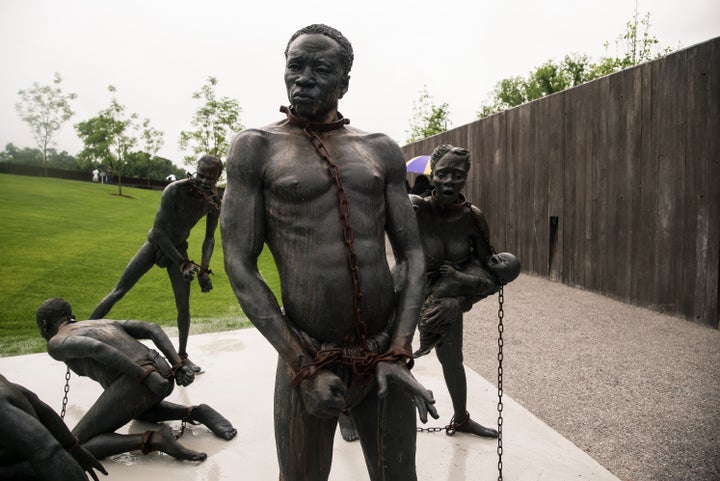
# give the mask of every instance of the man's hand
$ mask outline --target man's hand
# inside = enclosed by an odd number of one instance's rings
[[[158,371],[154,371],[147,376],[143,382],[146,387],[154,394],[163,396],[164,397],[168,396],[172,391],[173,386],[171,382],[163,377]]]
[[[180,263],[179,267],[181,272],[183,276],[186,281],[191,282],[194,278],[194,274],[199,271],[198,267],[192,260],[185,259]]]
[[[461,298],[453,297],[447,298],[429,299],[423,307],[421,314],[420,322],[431,331],[438,329],[443,330],[442,328],[456,319],[463,313]]]
[[[419,416],[422,422],[426,424],[428,412],[436,420],[439,416],[434,405],[435,401],[432,392],[424,388],[412,375],[405,365],[400,362],[379,362],[376,367],[376,376],[378,384],[378,398],[385,398],[388,394],[389,384],[390,380],[396,383],[410,395],[418,411]]]
[[[201,291],[206,293],[211,291],[213,287],[209,272],[205,270],[201,270],[198,276],[198,281],[201,287]]]
[[[445,277],[454,278],[456,274],[458,271],[454,268],[448,264],[444,264],[440,266],[439,271],[441,276]]]
[[[94,481],[99,481],[97,475],[94,471],[95,469],[107,476],[108,474],[104,467],[95,457],[95,456],[81,445],[79,444],[70,449],[69,452],[82,468],[86,472],[91,476]]]
[[[344,398],[347,389],[345,385],[338,376],[326,369],[321,369],[311,378],[305,379],[301,382],[300,387],[303,402],[308,412],[312,415],[321,418],[330,418],[340,415],[345,406],[345,402]]]
[[[175,374],[175,381],[177,385],[182,386],[187,386],[191,384],[195,379],[195,373],[190,367],[183,364],[176,369]]]

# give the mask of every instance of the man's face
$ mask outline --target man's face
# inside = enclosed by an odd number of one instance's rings
[[[289,101],[297,115],[303,119],[315,121],[331,121],[336,119],[328,119],[324,118],[328,113],[337,109],[338,100],[344,95],[348,87],[349,77],[343,73],[341,64],[340,46],[336,41],[324,35],[318,34],[302,34],[289,45],[284,76]]]
[[[432,183],[435,188],[436,197],[442,202],[448,204],[455,203],[459,197],[460,193],[466,182],[468,171],[467,163],[465,158],[454,153],[450,152],[437,161],[432,172]]]
[[[220,175],[220,171],[214,165],[201,162],[198,166],[198,170],[195,176],[196,183],[202,188],[208,190],[212,190],[215,186],[217,182]]]

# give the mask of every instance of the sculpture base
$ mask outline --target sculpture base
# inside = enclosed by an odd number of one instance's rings
[[[273,430],[273,387],[276,359],[275,351],[256,329],[242,330],[190,336],[192,356],[206,370],[187,388],[176,387],[169,400],[184,404],[208,403],[226,416],[238,430],[237,438],[229,442],[216,438],[205,427],[188,425],[180,442],[191,449],[206,452],[209,458],[203,463],[178,462],[167,455],[131,453],[106,459],[103,463],[113,481],[134,481],[140,479],[172,479],[176,481],[193,481],[199,479],[235,479],[240,472],[247,481],[278,479]],[[606,481],[620,481],[584,452],[516,403],[506,394],[503,398],[503,478],[518,481],[534,481],[538,479],[564,479]],[[459,433],[451,437],[442,432],[420,432],[417,436],[417,467],[419,480],[497,480],[496,440]],[[44,401],[59,411],[63,394],[65,366],[43,353],[24,356],[0,358],[0,373],[32,390]],[[440,366],[433,353],[418,359],[412,372],[418,380],[434,393],[440,418],[418,427],[445,427],[453,414]],[[474,420],[487,427],[496,427],[497,389],[471,369],[466,369],[468,381],[468,409]],[[359,442],[348,443],[342,439],[338,428],[330,480],[367,481],[368,477]],[[66,421],[71,428],[100,394],[100,387],[92,381],[72,375]],[[151,425],[134,421],[119,432],[143,432]],[[168,422],[175,431],[180,430],[180,422]]]

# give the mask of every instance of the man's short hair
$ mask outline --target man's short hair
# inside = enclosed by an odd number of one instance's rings
[[[223,166],[222,161],[215,157],[211,155],[203,155],[198,161],[198,168],[202,164],[206,164],[208,167],[216,169],[219,175],[223,171]]]
[[[56,320],[72,315],[72,310],[70,304],[65,299],[58,297],[46,300],[36,311],[36,319],[39,323],[42,320]]]
[[[353,49],[351,44],[345,36],[341,32],[334,28],[323,24],[312,24],[301,29],[294,33],[288,42],[284,53],[286,58],[288,54],[289,46],[295,39],[304,34],[321,34],[336,41],[340,45],[341,49],[340,53],[341,57],[342,66],[345,76],[350,73],[354,59]]]

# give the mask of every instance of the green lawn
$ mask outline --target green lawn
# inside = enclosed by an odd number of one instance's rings
[[[161,192],[125,187],[121,198],[116,185],[0,174],[0,244],[3,255],[3,275],[0,284],[0,357],[44,351],[46,345],[39,335],[35,320],[35,310],[47,298],[59,296],[69,300],[78,319],[87,319],[94,307],[114,286],[127,263],[145,240],[160,201]],[[247,327],[249,323],[239,307],[225,274],[221,239],[218,229],[211,267],[215,274],[212,278],[214,289],[209,293],[202,293],[198,284],[194,280],[191,295],[192,333],[216,331]],[[152,268],[113,309],[107,317],[115,319],[136,319],[155,322],[167,327],[168,333],[173,334],[176,314],[172,290],[165,269]],[[259,261],[260,271],[278,297],[279,285],[276,269],[269,253],[265,250]],[[201,220],[190,237],[189,258],[200,261],[205,220]]]

